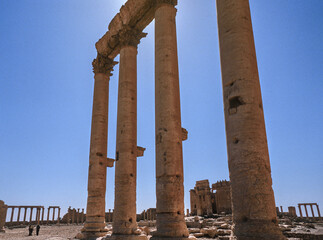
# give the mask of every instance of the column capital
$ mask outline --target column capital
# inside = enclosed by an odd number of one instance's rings
[[[155,0],[155,2],[156,6],[160,6],[162,4],[169,4],[175,6],[178,4],[178,0]]]
[[[141,38],[143,38],[147,36],[147,33],[145,33],[135,28],[129,27],[131,26],[126,25],[120,30],[117,36],[121,46],[121,48],[125,46],[130,46],[137,47],[137,46],[140,42]]]
[[[98,54],[96,59],[93,60],[92,64],[93,68],[93,72],[96,74],[97,73],[101,73],[105,74],[109,76],[112,76],[113,67],[118,63],[114,61],[114,60],[108,57],[106,57],[100,54]]]

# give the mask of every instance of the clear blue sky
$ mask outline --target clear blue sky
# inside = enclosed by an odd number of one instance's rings
[[[88,162],[93,89],[92,59],[96,57],[95,43],[106,31],[110,21],[125,1],[120,0],[1,0],[0,5],[0,191],[0,199],[11,205],[60,205],[64,214],[69,206],[80,208],[86,207]],[[259,69],[272,170],[273,186],[277,205],[290,206],[302,202],[318,202],[323,209],[323,146],[322,142],[323,126],[323,27],[323,0],[250,0]],[[184,164],[185,206],[189,208],[189,192],[197,180],[208,179],[212,183],[229,177],[228,173],[216,15],[215,0],[180,0],[178,5],[177,26],[182,112],[182,125],[189,131],[189,139],[183,143]],[[139,46],[138,63],[138,145],[147,148],[144,157],[138,159],[138,169],[137,200],[138,212],[155,205],[154,89],[154,23],[144,30],[149,33]],[[110,82],[110,98],[108,155],[113,158],[115,154],[118,65]],[[114,190],[114,167],[107,171],[107,209],[113,208]]]

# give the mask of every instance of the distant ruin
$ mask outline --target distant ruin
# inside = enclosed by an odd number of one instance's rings
[[[219,181],[213,185],[212,183],[212,188],[210,188],[209,181],[207,180],[196,181],[196,186],[190,190],[190,198],[191,210],[190,215],[194,216],[195,215],[201,216],[210,215],[218,213],[223,213],[228,214],[232,213],[231,203],[231,199],[230,182],[225,180],[226,181]]]

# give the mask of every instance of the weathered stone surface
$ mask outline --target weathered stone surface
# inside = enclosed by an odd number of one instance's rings
[[[0,232],[5,232],[4,226],[6,221],[7,211],[8,207],[9,206],[5,205],[4,201],[0,200]]]
[[[161,4],[157,9],[155,13],[155,90],[156,131],[156,183],[157,205],[157,231],[152,238],[154,240],[166,238],[175,239],[185,239],[189,236],[184,217],[184,198],[183,175],[182,135],[179,87],[178,60],[177,51],[176,26],[175,19],[176,14],[176,10],[172,4]]]
[[[234,231],[238,239],[285,239],[277,225],[274,195],[272,188],[271,173],[262,103],[255,48],[248,0],[217,0],[217,9],[222,78],[226,131],[230,177],[232,192],[233,218],[235,225]]]

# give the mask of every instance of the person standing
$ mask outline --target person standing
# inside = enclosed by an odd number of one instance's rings
[[[40,225],[38,224],[36,228],[36,235],[38,236],[39,235]]]
[[[32,236],[33,231],[34,227],[30,224],[29,227],[29,236]]]

